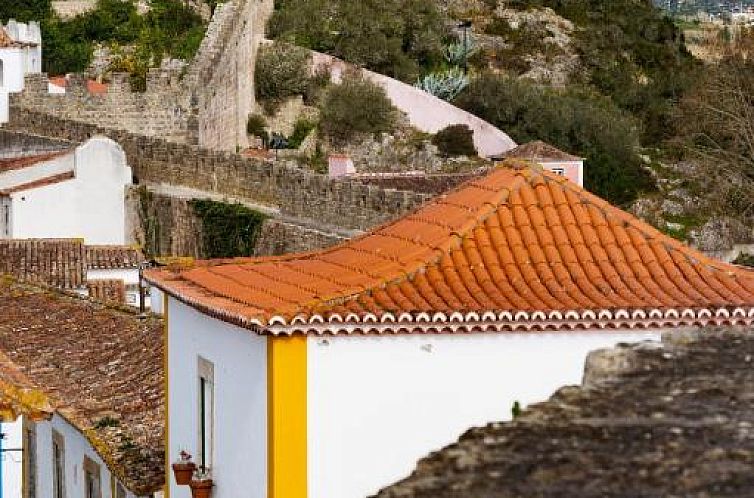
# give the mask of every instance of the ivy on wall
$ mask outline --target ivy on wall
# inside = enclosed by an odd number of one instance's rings
[[[247,256],[252,256],[255,244],[267,215],[251,209],[240,204],[231,204],[207,200],[193,200],[189,202],[197,216],[201,219],[203,227],[203,234],[204,256],[208,258],[225,258]]]

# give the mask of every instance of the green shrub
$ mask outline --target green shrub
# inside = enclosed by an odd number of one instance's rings
[[[188,60],[192,58],[202,41],[206,27],[200,16],[190,7],[179,0],[150,0],[150,11],[143,15],[139,15],[133,2],[120,0],[98,0],[94,10],[64,21],[50,14],[42,20],[45,56],[43,62],[44,70],[52,75],[83,71],[91,60],[94,43],[106,43],[116,48],[129,45],[133,50],[132,60],[116,60],[114,70],[129,69],[138,88],[144,85],[147,70],[158,65],[165,55]]]
[[[262,115],[258,114],[253,114],[248,117],[247,124],[247,134],[257,137],[262,139],[265,144],[269,141],[269,134],[266,129],[267,125],[266,119]]]
[[[304,118],[299,118],[295,123],[293,132],[287,139],[289,149],[298,149],[311,132],[316,126],[317,124]]]
[[[203,256],[209,258],[223,258],[249,256],[253,254],[255,243],[267,215],[248,208],[240,204],[230,204],[208,200],[193,200],[189,202],[198,217],[202,220],[202,224],[204,252]]]
[[[441,154],[448,157],[463,156],[476,156],[477,152],[473,142],[474,132],[467,125],[461,124],[451,125],[439,131],[432,139],[432,143],[437,146]]]
[[[371,82],[357,77],[348,77],[341,84],[332,87],[325,98],[321,112],[320,128],[324,135],[330,138],[335,142],[344,142],[358,134],[389,132],[394,128],[397,118],[397,111],[393,106],[386,93],[382,88]]]
[[[307,50],[282,43],[274,43],[260,48],[256,63],[255,74],[255,87],[257,99],[265,106],[267,111],[273,111],[278,103],[287,98],[297,95],[303,95],[309,89],[310,55]]]
[[[749,254],[745,253],[740,253],[737,257],[733,262],[735,264],[754,268],[754,255]]]
[[[543,140],[567,151],[585,156],[585,185],[587,189],[617,205],[624,205],[635,199],[640,192],[654,189],[654,183],[649,173],[644,169],[636,151],[639,141],[640,127],[637,121],[606,98],[578,89],[560,90],[539,86],[530,82],[491,74],[487,74],[474,81],[454,102],[462,108],[488,121],[507,133],[517,142],[522,143],[534,140]]]
[[[51,0],[3,0],[0,3],[0,21],[5,22],[12,18],[20,22],[39,21],[43,20],[51,16],[52,12],[51,7]]]

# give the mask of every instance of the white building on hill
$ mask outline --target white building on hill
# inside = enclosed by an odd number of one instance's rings
[[[27,24],[19,23],[11,19],[5,26],[0,23],[0,125],[8,121],[9,109],[9,94],[24,91],[24,79],[27,74],[41,73],[42,64],[42,42],[41,31],[38,23],[34,22]]]
[[[132,173],[122,149],[116,142],[104,137],[96,137],[71,150],[10,159],[0,159],[0,238],[28,239],[45,238],[80,238],[90,245],[122,245],[126,244],[125,205],[126,187],[132,183]]]

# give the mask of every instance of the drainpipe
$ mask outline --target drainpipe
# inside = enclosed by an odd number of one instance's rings
[[[5,435],[2,431],[2,423],[0,423],[0,498],[3,498],[3,489],[4,485],[3,474],[3,458],[4,454],[2,445]]]

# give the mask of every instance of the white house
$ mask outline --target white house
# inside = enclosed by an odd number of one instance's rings
[[[126,187],[132,183],[132,173],[122,149],[115,141],[102,137],[91,139],[73,150],[11,159],[0,159],[0,238],[81,238],[89,245],[123,245],[126,241],[125,214],[125,201]]]
[[[164,401],[161,337],[163,333],[162,321],[152,318],[145,319],[85,300],[6,281],[0,284],[0,427],[3,457],[0,461],[0,487],[3,497],[22,498],[124,498],[151,497],[161,492],[164,481],[163,415]]]
[[[0,125],[8,121],[9,107],[9,94],[24,91],[24,79],[27,74],[41,73],[42,64],[42,44],[41,31],[38,23],[34,22],[27,24],[21,23],[11,20],[4,26],[0,23]]]
[[[214,481],[213,498],[259,497],[278,498],[363,498],[410,474],[419,458],[456,440],[465,429],[508,417],[515,400],[525,404],[546,399],[558,386],[579,382],[587,352],[622,341],[657,338],[661,330],[721,323],[754,323],[754,272],[707,258],[560,177],[530,163],[513,161],[438,198],[405,217],[341,245],[311,253],[281,257],[197,262],[146,271],[146,279],[164,294],[162,309],[167,322],[168,459],[175,462],[182,448],[193,454],[197,463],[211,468]],[[169,497],[188,498],[191,492],[169,476]]]

